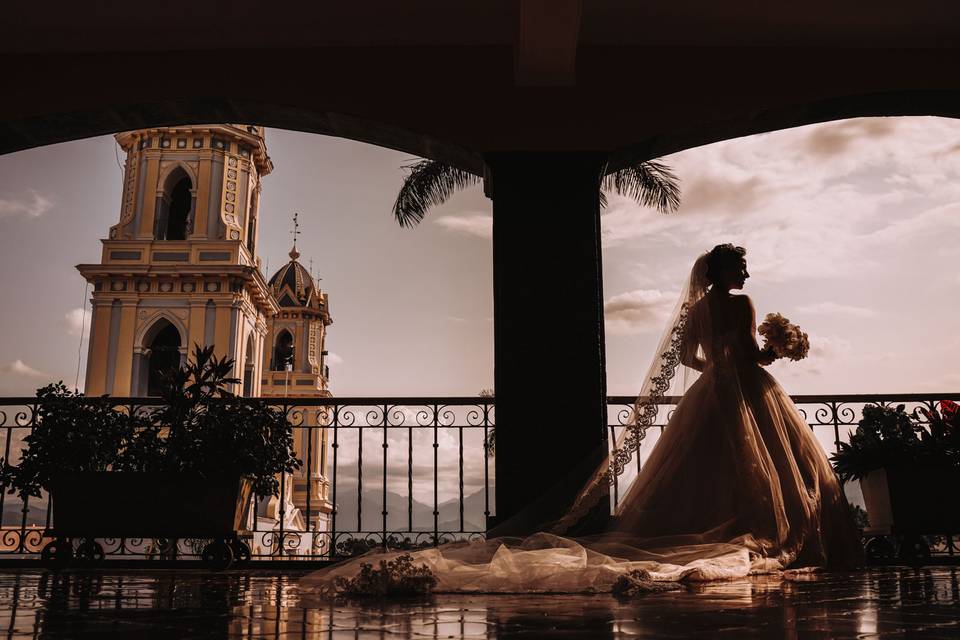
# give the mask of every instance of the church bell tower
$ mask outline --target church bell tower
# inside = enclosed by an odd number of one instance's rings
[[[185,362],[194,345],[214,345],[216,354],[236,360],[236,377],[243,379],[234,392],[249,396],[259,395],[267,323],[280,310],[260,270],[260,258],[256,255],[261,179],[272,171],[262,127],[239,124],[212,124],[138,130],[117,134],[116,140],[126,154],[120,218],[103,241],[100,264],[81,264],[76,267],[93,287],[92,314],[85,391],[86,395],[141,396],[158,395],[164,372]]]

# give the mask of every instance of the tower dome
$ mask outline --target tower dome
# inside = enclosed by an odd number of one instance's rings
[[[270,279],[268,283],[280,307],[311,307],[316,306],[317,298],[317,290],[314,282],[309,272],[297,260],[301,254],[294,247],[289,254],[291,260],[278,270]]]

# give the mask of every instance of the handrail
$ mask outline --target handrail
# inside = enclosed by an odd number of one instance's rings
[[[319,397],[291,396],[262,396],[258,397],[239,397],[244,400],[261,401],[271,404],[289,404],[305,406],[327,406],[349,404],[371,405],[376,404],[420,405],[460,405],[495,404],[495,396],[341,396]],[[819,402],[866,402],[885,401],[891,399],[908,402],[933,402],[945,399],[960,397],[960,392],[923,393],[822,394],[802,394],[790,395],[796,404]],[[104,396],[89,396],[89,400],[107,399],[116,404],[164,404],[163,398],[156,397]],[[25,405],[38,404],[38,399],[33,396],[0,397],[0,406]],[[607,397],[607,405],[631,405],[637,400],[637,396],[615,395]],[[662,396],[660,402],[664,404],[677,404],[682,395]]]

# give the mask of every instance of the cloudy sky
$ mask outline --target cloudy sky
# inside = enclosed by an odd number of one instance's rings
[[[691,149],[665,159],[682,179],[683,205],[678,213],[666,217],[613,195],[603,216],[603,229],[609,393],[630,394],[637,389],[666,314],[696,254],[722,241],[746,246],[751,277],[746,286],[759,312],[780,311],[810,332],[812,356],[802,363],[779,363],[772,368],[791,393],[950,391],[960,389],[960,338],[954,328],[960,303],[960,244],[960,122],[935,118],[863,119],[798,128]],[[330,297],[334,320],[329,337],[333,391],[339,395],[470,395],[493,385],[490,203],[476,187],[454,198],[414,230],[399,229],[389,212],[409,155],[330,137],[271,130],[266,140],[277,169],[264,180],[261,251],[272,272],[286,260],[292,211],[301,211],[303,264],[312,263]],[[0,156],[0,266],[3,270],[0,348],[0,394],[28,393],[51,377],[75,380],[83,314],[84,283],[73,265],[99,259],[99,241],[118,218],[121,178],[113,138],[101,137]]]
[[[801,363],[777,363],[771,369],[791,393],[956,392],[960,389],[960,335],[956,330],[960,301],[960,121],[932,118],[856,119],[800,128],[696,148],[665,158],[682,180],[683,204],[679,212],[666,217],[612,195],[602,220],[609,393],[617,395],[636,393],[665,319],[696,255],[723,241],[747,247],[751,277],[746,287],[759,313],[780,311],[809,331],[812,355]],[[459,194],[414,230],[399,229],[389,211],[411,156],[336,138],[271,130],[266,142],[277,169],[264,180],[261,251],[271,273],[287,260],[292,212],[301,212],[301,263],[312,266],[329,294],[334,321],[330,329],[332,389],[336,395],[472,395],[493,385],[492,277],[489,202],[478,187]],[[102,137],[0,156],[0,327],[0,395],[28,394],[51,379],[76,380],[78,359],[86,353],[84,282],[73,265],[99,260],[101,240],[119,217],[121,173],[113,137]],[[415,457],[417,500],[432,502],[430,434],[418,432]],[[467,444],[466,493],[481,488],[483,461],[475,433]],[[405,461],[390,462],[390,490],[405,492]],[[352,444],[344,442],[342,482],[355,484]],[[456,451],[455,433],[440,432],[442,450]],[[391,451],[405,451],[405,435],[392,434]],[[375,482],[382,470],[370,459],[364,474]],[[443,483],[440,501],[456,495],[456,484]],[[379,434],[371,432],[364,448],[377,450]],[[826,446],[833,436],[818,432]]]

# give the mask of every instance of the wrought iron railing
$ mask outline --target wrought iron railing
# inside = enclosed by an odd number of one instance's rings
[[[850,431],[854,430],[862,417],[863,408],[868,405],[894,407],[903,404],[907,413],[914,414],[920,426],[926,424],[926,418],[918,409],[934,410],[941,400],[960,401],[960,393],[938,394],[865,394],[799,395],[791,396],[794,402],[828,455],[836,452],[840,442],[847,442]],[[669,396],[663,399],[656,422],[651,426],[641,447],[640,455],[633,455],[633,471],[638,472],[670,419],[681,397]],[[636,398],[631,396],[614,396],[607,399],[608,414],[609,442],[614,443],[627,427]],[[960,556],[960,532],[927,532],[942,534],[926,536],[932,554],[946,556]],[[611,491],[611,499],[614,509],[620,498],[622,479],[615,479]],[[635,474],[625,473],[624,477],[628,483]]]
[[[493,397],[416,398],[297,398],[252,400],[284,408],[293,424],[297,451],[305,462],[300,472],[281,478],[279,499],[252,498],[249,523],[253,559],[328,559],[386,545],[396,549],[429,546],[451,540],[483,537],[487,517],[495,512],[494,460],[488,451],[495,426]],[[870,404],[933,408],[940,399],[957,399],[959,394],[878,394],[870,395],[806,395],[793,398],[829,454],[859,420],[864,406]],[[48,497],[22,499],[8,494],[0,495],[0,557],[36,557],[50,539],[47,533],[54,525]],[[0,398],[0,445],[5,459],[16,462],[23,439],[33,428],[37,406],[34,398]],[[169,558],[171,552],[149,539],[103,538],[101,542],[109,558]],[[608,425],[612,443],[626,426],[634,397],[608,397]],[[633,463],[638,471],[668,420],[678,397],[669,397]],[[113,403],[126,411],[146,413],[157,404],[153,398],[115,398]],[[200,551],[196,541],[179,540],[174,556],[195,558]],[[613,485],[612,500],[619,500],[619,486]]]
[[[408,398],[282,398],[246,399],[283,408],[293,426],[295,449],[304,462],[300,471],[280,477],[280,497],[252,496],[247,520],[253,559],[321,559],[354,554],[372,547],[417,548],[454,540],[482,537],[493,506],[493,462],[486,449],[495,423],[492,397]],[[50,539],[55,526],[48,496],[24,499],[0,493],[0,557],[38,555]],[[15,464],[24,439],[33,429],[38,404],[34,398],[0,398],[0,444],[4,458]],[[171,550],[167,542],[147,539],[98,538],[107,557],[198,557],[204,541],[183,539]],[[151,398],[112,398],[116,409],[149,417],[158,400]]]

